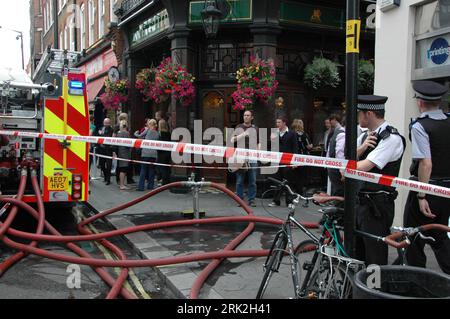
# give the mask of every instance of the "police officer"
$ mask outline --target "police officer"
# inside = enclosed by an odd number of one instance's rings
[[[410,129],[410,136],[412,143],[412,154],[413,162],[410,169],[411,179],[440,186],[450,187],[450,148],[448,142],[450,134],[450,114],[446,114],[438,108],[442,97],[447,90],[443,85],[430,81],[416,81],[413,85],[416,95],[418,107],[421,114],[418,118],[411,122]],[[450,200],[445,198],[410,191],[404,213],[404,227],[413,227],[433,223],[448,225],[449,220]],[[425,234],[434,238],[436,242],[429,242],[434,252],[439,265],[445,273],[450,274],[450,241],[446,233],[436,231]],[[425,241],[417,237],[407,249],[407,261],[411,266],[426,267],[426,256],[424,252]]]
[[[406,141],[395,128],[389,125],[384,119],[385,109],[385,104],[388,98],[383,96],[369,95],[359,95],[358,100],[358,115],[359,123],[362,128],[368,128],[368,131],[359,137],[357,153],[358,157],[357,169],[363,171],[394,176],[398,176],[402,158],[405,149]],[[367,182],[363,182],[358,193],[357,216],[356,215],[357,228],[365,232],[384,237],[389,234],[394,218],[394,201],[398,195],[395,188]],[[356,250],[357,258],[369,264],[386,265],[388,260],[388,245],[369,239],[356,236]]]

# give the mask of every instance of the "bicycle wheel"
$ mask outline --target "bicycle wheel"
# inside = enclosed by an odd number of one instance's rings
[[[257,294],[256,299],[262,299],[266,291],[269,282],[274,272],[277,272],[281,263],[287,244],[287,239],[285,234],[281,233],[276,240],[269,254],[269,257],[266,262],[265,266],[265,272],[259,288]]]
[[[320,255],[318,260],[317,267],[311,276],[304,293],[305,297],[312,299],[347,299],[352,297],[352,279],[354,275],[354,271],[352,268],[348,268],[345,263],[340,263],[335,260],[332,261],[330,266],[330,259],[323,255]]]
[[[309,280],[313,267],[315,263],[315,255],[318,249],[318,245],[315,241],[311,240],[306,240],[297,245],[295,252],[295,257],[298,267],[299,271],[298,275],[298,279],[301,290],[298,297],[302,298],[305,297],[304,288],[304,284],[305,280]]]

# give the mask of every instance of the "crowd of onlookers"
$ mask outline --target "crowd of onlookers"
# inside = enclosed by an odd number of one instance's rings
[[[137,150],[133,157],[134,150],[128,147],[99,144],[100,145],[91,145],[91,151],[100,156],[95,159],[91,155],[91,162],[101,170],[105,185],[110,185],[112,172],[115,172],[116,180],[120,190],[129,190],[131,185],[136,183],[134,179],[136,165],[132,161],[134,158],[144,163],[139,164],[139,176],[136,191],[152,190],[155,186],[155,176],[160,184],[164,185],[170,183],[170,168],[171,156],[170,152],[147,149]],[[128,114],[122,112],[118,117],[117,124],[113,126],[110,118],[105,118],[103,122],[103,126],[98,130],[96,135],[103,137],[136,138],[150,140],[155,140],[170,141],[171,137],[168,120],[161,116],[161,112],[157,112],[154,119],[146,118],[144,122],[144,126],[139,130],[131,134],[128,121]],[[91,135],[94,135],[96,131],[91,119]]]
[[[171,153],[167,151],[160,151],[148,149],[135,150],[128,147],[105,145],[97,145],[91,144],[91,152],[99,156],[91,157],[91,167],[93,162],[99,169],[106,185],[111,185],[111,176],[115,173],[117,183],[121,190],[129,190],[131,184],[137,184],[136,191],[152,190],[155,186],[155,179],[160,186],[170,183],[171,167]],[[103,126],[96,130],[91,116],[91,134],[103,137],[136,138],[141,139],[171,141],[171,132],[168,117],[164,118],[160,112],[156,112],[155,118],[146,118],[143,127],[139,130],[131,133],[128,121],[128,113],[121,113],[117,118],[117,122],[114,126],[111,119],[107,117],[103,120]],[[306,155],[310,153],[314,147],[310,138],[305,131],[304,124],[301,119],[294,119],[289,129],[286,117],[281,116],[275,121],[278,132],[277,137],[271,135],[272,139],[279,138],[279,151]],[[321,155],[331,157],[344,158],[345,128],[342,124],[341,118],[338,114],[333,114],[325,120],[325,131],[321,137],[320,143]],[[286,179],[290,182],[296,192],[303,193],[308,182],[307,167],[283,167],[276,174],[277,178]],[[249,190],[248,195],[250,205],[255,207],[257,169],[244,170],[240,169],[236,171],[236,192],[243,199],[243,185],[245,177],[243,173],[248,173]],[[343,187],[340,178],[334,170],[327,170],[332,186],[328,185],[329,192],[334,195],[341,194]],[[257,133],[258,129],[253,123],[253,115],[252,111],[245,111],[244,116],[244,122],[236,127],[245,131],[248,127],[253,127]],[[130,160],[138,160],[150,164],[135,164]],[[279,205],[279,199],[276,195],[273,205]],[[327,172],[324,172],[322,179],[325,186]],[[257,162],[250,161],[249,166],[257,167]],[[139,176],[137,181],[133,180],[136,172]],[[250,148],[247,140],[245,148]],[[233,141],[237,142],[239,138]]]

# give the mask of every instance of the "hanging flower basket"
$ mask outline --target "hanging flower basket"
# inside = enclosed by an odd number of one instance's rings
[[[138,73],[136,77],[136,82],[135,86],[140,92],[143,96],[143,101],[147,103],[150,99],[158,103],[162,102],[159,99],[163,97],[167,99],[165,95],[157,90],[161,90],[155,85],[155,81],[157,73],[156,68],[145,68]]]
[[[195,77],[187,71],[185,67],[181,65],[172,62],[172,58],[165,58],[156,69],[143,69],[137,76],[136,87],[143,95],[144,102],[145,101],[153,100],[156,104],[161,104],[168,100],[171,96],[178,101],[184,106],[188,106],[193,102],[196,93],[194,83]]]
[[[99,97],[105,109],[112,110],[118,110],[123,104],[127,102],[128,96],[128,92],[129,84],[127,79],[118,80],[113,82],[106,78],[105,83],[105,92]]]
[[[312,63],[308,64],[305,69],[304,80],[305,84],[309,86],[315,90],[325,87],[331,87],[336,88],[341,81],[336,63],[328,59],[322,58],[315,58]]]
[[[276,73],[274,63],[272,59],[264,60],[252,56],[248,65],[238,70],[237,73],[236,78],[238,82],[237,89],[232,95],[234,102],[233,109],[238,110],[251,109],[257,101],[267,103],[273,96],[278,86],[278,82],[276,79]]]

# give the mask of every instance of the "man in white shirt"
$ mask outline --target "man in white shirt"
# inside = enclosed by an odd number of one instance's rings
[[[368,131],[359,137],[357,153],[358,158],[357,169],[363,171],[393,176],[398,176],[402,158],[406,144],[405,138],[394,128],[385,121],[384,116],[387,97],[372,95],[359,95],[358,100],[358,119],[362,128],[368,128]],[[358,193],[357,216],[357,228],[361,231],[383,237],[388,235],[394,219],[394,201],[398,194],[395,188],[367,182],[363,182]],[[386,244],[377,242],[372,239],[356,236],[356,250],[357,258],[369,264],[386,265],[388,260],[388,248]]]

